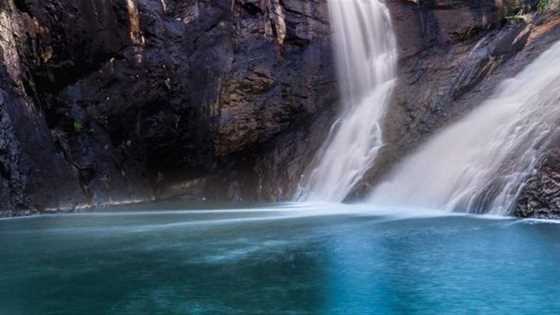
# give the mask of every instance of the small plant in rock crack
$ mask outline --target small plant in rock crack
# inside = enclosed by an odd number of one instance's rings
[[[82,123],[80,121],[76,120],[75,120],[73,124],[74,131],[77,133],[80,133],[82,131],[83,127]]]
[[[550,0],[539,0],[538,5],[537,3],[537,8],[540,13],[541,11],[541,13],[545,11],[549,8],[550,4]]]

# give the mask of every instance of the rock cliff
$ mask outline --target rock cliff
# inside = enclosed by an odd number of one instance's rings
[[[234,187],[247,184],[231,176],[231,170],[246,164],[243,159],[257,155],[260,146],[299,125],[305,125],[317,114],[331,107],[336,99],[335,79],[332,71],[327,7],[324,1],[232,0],[127,0],[117,1],[87,0],[19,1],[7,0],[0,4],[1,57],[0,86],[1,115],[0,152],[0,208],[8,210],[27,209],[34,211],[125,201],[143,200],[183,193],[190,194],[197,198],[224,193],[223,198],[241,198]]]
[[[75,208],[81,206],[182,196],[196,199],[255,200],[287,200],[292,196],[302,173],[325,137],[336,113],[337,94],[326,0],[4,0],[0,4],[0,208],[5,215]],[[387,0],[397,33],[400,52],[399,81],[387,119],[387,145],[379,163],[357,188],[354,196],[360,196],[385,173],[395,159],[407,153],[437,129],[479,104],[501,80],[514,74],[560,37],[559,20],[554,12],[543,12],[541,1]],[[528,195],[534,199],[551,181],[555,156],[543,157],[542,178],[532,179]],[[559,202],[540,202],[542,210]]]

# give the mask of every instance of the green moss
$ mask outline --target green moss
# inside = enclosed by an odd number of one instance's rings
[[[73,124],[74,130],[75,132],[80,133],[83,128],[83,127],[80,121],[75,120]]]
[[[550,0],[539,0],[538,5],[537,3],[537,8],[540,13],[541,11],[541,13],[545,11],[549,8],[550,4]]]

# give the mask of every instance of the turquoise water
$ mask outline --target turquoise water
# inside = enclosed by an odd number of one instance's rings
[[[14,315],[53,314],[323,314],[560,314],[560,225],[550,222],[458,216],[444,216],[436,212],[382,210],[361,206],[301,205],[279,205],[250,209],[149,212],[150,206],[128,212],[126,208],[108,209],[120,213],[99,213],[0,220],[0,314]]]

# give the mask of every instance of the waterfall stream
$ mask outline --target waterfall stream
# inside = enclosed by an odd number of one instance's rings
[[[527,177],[533,170],[538,159],[560,120],[560,43],[557,43],[539,57],[515,77],[505,81],[498,87],[492,96],[478,108],[459,121],[451,125],[436,135],[415,153],[402,162],[372,194],[369,200],[377,205],[386,205],[402,207],[420,207],[479,213],[508,214],[513,207]]]
[[[343,200],[350,192],[352,188],[372,165],[379,149],[383,146],[382,121],[391,92],[395,82],[396,74],[397,49],[388,9],[383,3],[377,0],[329,0],[329,11],[334,33],[334,48],[336,52],[336,62],[342,109],[337,119],[331,128],[328,138],[311,163],[308,174],[302,178],[297,195],[297,199],[311,201],[325,201],[338,202]]]

